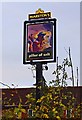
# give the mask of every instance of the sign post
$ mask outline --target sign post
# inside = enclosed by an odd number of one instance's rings
[[[51,18],[51,12],[48,12],[44,13],[44,11],[40,9],[38,9],[35,14],[29,14],[29,19],[28,21],[24,21],[24,38],[23,55],[23,64],[32,64],[30,65],[35,64],[36,66],[36,100],[37,100],[43,95],[42,90],[42,89],[44,86],[44,82],[45,82],[43,78],[44,78],[42,73],[43,73],[42,69],[42,65],[46,63],[52,62],[56,62],[56,18]]]
[[[38,98],[39,100],[42,95],[42,89],[43,85],[42,74],[42,64],[41,63],[37,63],[36,66],[36,100],[37,102]]]

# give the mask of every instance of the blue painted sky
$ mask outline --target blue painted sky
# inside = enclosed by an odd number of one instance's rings
[[[59,56],[59,64],[60,62],[60,65],[64,58],[68,56],[67,52],[65,51],[65,47],[68,52],[69,45],[71,49],[72,58],[74,67],[74,73],[76,77],[76,68],[79,67],[79,77],[80,75],[80,3],[78,2],[36,2],[37,3],[29,2],[10,2],[12,3],[7,2],[3,2],[2,5],[2,82],[12,87],[12,82],[16,87],[18,84],[18,87],[33,86],[34,82],[35,84],[35,80],[33,77],[32,71],[29,69],[28,68],[32,66],[30,65],[23,65],[22,61],[23,41],[23,24],[24,20],[27,20],[27,17],[29,13],[35,13],[35,11],[39,8],[43,9],[46,12],[50,11],[52,12],[52,16],[53,18],[56,17],[57,19],[57,56]],[[49,81],[50,80],[54,79],[54,76],[52,74],[55,68],[56,63],[50,63],[49,65],[48,63],[49,70],[44,72],[45,79],[46,79],[48,83]],[[69,80],[68,85],[71,85],[71,83]]]

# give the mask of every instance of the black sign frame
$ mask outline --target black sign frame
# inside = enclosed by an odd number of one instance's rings
[[[23,31],[24,29],[23,33],[24,31],[23,36],[23,64],[35,64],[39,62],[42,63],[56,62],[56,18],[52,18],[54,19],[46,19],[34,20],[24,21],[24,28]],[[43,52],[45,51],[39,52],[28,52],[27,48],[27,44],[28,44],[27,40],[28,36],[27,38],[28,34],[27,36],[28,32],[28,26],[30,25],[34,25],[37,24],[35,25],[40,24],[52,24],[53,26],[53,47],[52,56],[50,52]],[[39,57],[36,57],[37,56]]]

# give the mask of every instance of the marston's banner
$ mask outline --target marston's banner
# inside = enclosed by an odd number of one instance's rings
[[[55,18],[53,19],[45,19],[39,20],[25,21],[24,24],[24,44],[23,63],[25,64],[29,63],[44,62],[44,61],[47,62],[56,62],[56,20]]]
[[[29,20],[35,19],[46,18],[50,18],[51,17],[51,13],[49,12],[45,13],[35,14],[29,14]]]
[[[35,13],[36,14],[29,14],[28,18],[29,16],[29,20],[38,19],[44,18],[43,19],[47,18],[51,18],[51,12],[48,12],[44,13],[44,9],[43,11],[40,7]]]

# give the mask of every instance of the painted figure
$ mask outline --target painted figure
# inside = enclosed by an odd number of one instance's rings
[[[49,31],[41,32],[41,31],[37,34],[37,38],[35,39],[32,33],[29,37],[28,44],[29,45],[28,48],[28,52],[36,52],[47,51],[51,49],[50,41],[51,39],[51,32]]]

